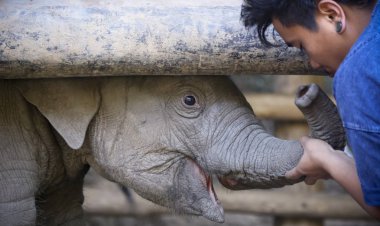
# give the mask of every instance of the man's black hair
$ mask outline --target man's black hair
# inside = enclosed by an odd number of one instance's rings
[[[260,40],[265,45],[271,46],[274,45],[267,40],[265,33],[271,23],[273,18],[276,18],[285,26],[299,25],[314,31],[318,29],[315,20],[315,15],[317,4],[317,0],[244,0],[241,12],[241,20],[246,28],[250,28],[256,25],[256,29]],[[376,0],[334,0],[339,3],[349,5],[355,5],[365,7],[373,3]]]

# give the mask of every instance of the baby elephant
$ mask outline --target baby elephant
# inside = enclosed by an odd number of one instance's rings
[[[111,77],[106,78],[80,78],[25,80],[0,80],[0,225],[82,225],[83,179],[89,167],[93,167],[98,173],[111,180],[133,189],[141,196],[156,203],[173,209],[178,212],[204,216],[212,221],[223,222],[224,218],[223,210],[214,192],[210,174],[214,174],[229,181],[235,179],[248,188],[256,187],[261,188],[278,187],[299,182],[286,180],[284,173],[295,166],[304,152],[298,141],[285,141],[273,137],[264,131],[242,94],[227,77]]]

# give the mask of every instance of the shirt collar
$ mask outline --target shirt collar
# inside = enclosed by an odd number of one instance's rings
[[[372,15],[371,14],[372,20],[378,13],[379,15],[380,7],[380,1],[378,0],[377,0],[376,4],[373,10]]]

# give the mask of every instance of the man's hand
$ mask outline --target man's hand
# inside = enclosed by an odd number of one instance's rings
[[[329,161],[329,157],[335,150],[328,144],[322,140],[314,139],[307,137],[301,137],[300,141],[304,149],[304,153],[300,160],[300,161],[296,167],[286,173],[285,176],[289,179],[297,179],[303,176],[306,176],[304,180],[306,184],[311,185],[315,184],[318,179],[327,179],[331,178],[330,174],[327,171],[325,162]]]
[[[306,184],[311,185],[315,183],[318,179],[327,179],[331,178],[337,181],[368,213],[380,221],[380,207],[369,206],[365,203],[358,176],[356,171],[356,167],[353,159],[345,154],[343,151],[335,151],[332,147],[322,140],[314,139],[306,137],[302,137],[300,141],[304,149],[304,153],[297,166],[286,173],[285,176],[290,179],[297,179],[303,176],[306,176],[305,181]]]

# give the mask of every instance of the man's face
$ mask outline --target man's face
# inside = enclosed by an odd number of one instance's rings
[[[295,25],[287,27],[282,24],[277,18],[273,19],[273,26],[287,44],[301,49],[305,51],[309,58],[310,64],[313,68],[325,70],[332,77],[348,52],[351,45],[344,40],[336,31],[335,24],[325,20],[323,16],[318,16],[317,14],[316,19],[318,29],[314,31],[306,28],[299,25]]]

